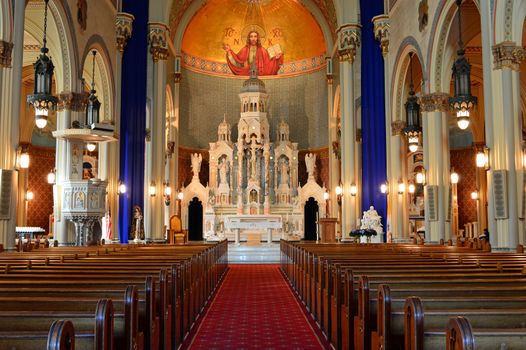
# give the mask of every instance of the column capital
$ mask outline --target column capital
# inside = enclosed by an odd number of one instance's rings
[[[9,68],[11,67],[12,55],[13,43],[4,41],[0,41],[0,67]]]
[[[386,58],[389,50],[389,39],[390,21],[388,15],[379,15],[372,18],[372,21],[374,25],[374,29],[373,29],[376,41],[379,41],[382,52],[384,59]]]
[[[523,47],[517,45],[513,42],[509,41],[504,41],[504,42],[494,45],[492,49],[493,52],[495,69],[499,69],[508,68],[516,71],[520,71],[520,64],[522,60],[526,57],[526,53]]]
[[[338,53],[340,61],[348,61],[352,64],[354,61],[358,48],[361,44],[361,25],[357,24],[345,24],[339,28],[337,32],[338,36]]]
[[[166,24],[158,22],[148,22],[148,39],[150,46],[150,52],[152,55],[153,62],[156,63],[160,60],[166,60],[168,57],[168,48],[169,32],[169,28]]]
[[[424,95],[420,97],[421,112],[432,112],[436,111],[445,112],[449,112],[449,99],[450,95],[446,93],[439,92],[435,92],[430,94]]]
[[[60,111],[68,110],[72,111],[81,112],[85,110],[88,101],[89,93],[62,92],[58,94],[58,101],[57,110]]]
[[[134,16],[131,14],[123,12],[118,12],[115,19],[116,39],[116,46],[119,52],[123,53],[128,40],[132,36]]]
[[[397,136],[401,135],[406,125],[406,122],[402,120],[396,120],[391,123],[391,132],[392,136]]]

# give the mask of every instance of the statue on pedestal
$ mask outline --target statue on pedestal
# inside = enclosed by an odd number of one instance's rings
[[[202,160],[202,155],[197,153],[193,154],[191,154],[191,164],[193,175],[194,178],[198,178],[201,166]]]
[[[312,178],[314,178],[314,171],[316,160],[316,155],[312,153],[309,153],[305,155],[305,158],[306,168],[308,175],[309,179]]]
[[[381,217],[374,208],[374,206],[370,206],[369,210],[363,212],[363,217],[361,221],[361,225],[360,229],[370,229],[376,231],[377,234],[382,234],[383,232],[383,228],[381,222]]]
[[[145,239],[144,228],[143,215],[141,209],[138,205],[133,206],[132,215],[132,220],[130,228],[129,237],[133,237],[134,242],[135,241],[143,240]]]
[[[283,159],[281,162],[280,179],[280,185],[288,185],[289,179],[289,173],[288,175],[289,168],[286,160]]]
[[[228,170],[229,166],[228,160],[226,158],[219,164],[218,169],[219,167],[219,177],[220,181],[219,183],[224,185],[228,184],[227,177]]]

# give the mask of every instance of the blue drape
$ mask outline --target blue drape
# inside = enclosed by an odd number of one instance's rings
[[[387,197],[380,192],[380,185],[385,182],[387,177],[386,164],[386,137],[384,83],[384,64],[379,42],[374,39],[372,17],[384,13],[383,6],[384,0],[360,0],[362,32],[361,87],[362,115],[362,208],[367,211],[372,204],[382,218],[382,224],[386,233]]]
[[[137,204],[143,209],[144,189],[145,142],[146,110],[146,89],[148,44],[147,39],[148,5],[149,1],[125,0],[123,4],[123,11],[134,15],[133,29],[132,36],[128,41],[124,52],[122,65],[121,110],[120,146],[120,179],[127,186],[127,193],[119,197],[119,238],[122,243],[127,243],[132,207]]]

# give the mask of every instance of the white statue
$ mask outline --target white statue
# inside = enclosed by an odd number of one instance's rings
[[[305,159],[306,167],[309,179],[314,177],[314,171],[316,159],[316,155],[312,153],[309,153],[305,155]]]
[[[375,230],[377,234],[382,234],[383,230],[383,228],[381,222],[381,216],[379,216],[377,212],[372,205],[369,210],[363,212],[363,217],[361,221],[361,225],[360,229],[371,229]]]
[[[191,154],[191,165],[194,178],[197,178],[199,175],[200,170],[202,161],[202,155],[199,153],[194,153],[196,154]]]
[[[281,162],[281,166],[280,183],[281,185],[288,184],[289,180],[288,167],[287,161],[283,159]]]
[[[221,162],[218,167],[219,168],[219,172],[220,184],[227,184],[227,174],[229,166],[228,160],[225,157]]]

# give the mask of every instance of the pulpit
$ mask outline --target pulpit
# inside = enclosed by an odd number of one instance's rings
[[[321,218],[319,219],[320,225],[320,238],[322,243],[335,243],[336,241],[336,226],[338,222],[338,218]]]

